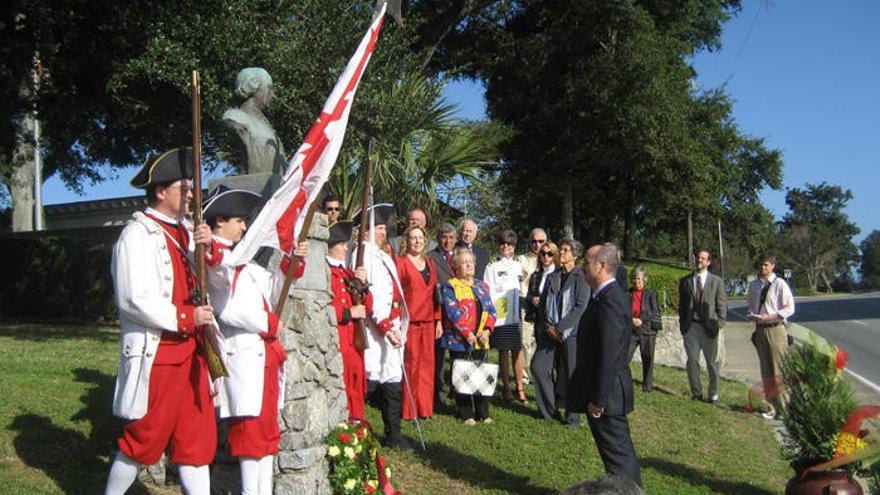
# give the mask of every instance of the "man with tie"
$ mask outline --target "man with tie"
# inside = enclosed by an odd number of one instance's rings
[[[488,254],[486,250],[475,244],[477,236],[478,228],[477,223],[470,219],[466,219],[462,221],[460,232],[460,239],[457,245],[468,248],[475,255],[476,268],[475,279],[483,280],[486,267],[488,263]]]
[[[765,253],[758,260],[758,277],[751,282],[748,288],[748,318],[755,322],[755,330],[752,339],[758,354],[761,374],[766,396],[772,408],[764,414],[768,419],[777,418],[780,411],[780,402],[778,394],[782,379],[782,360],[788,349],[788,336],[785,322],[795,313],[795,302],[788,284],[774,273],[776,257]]]
[[[702,249],[695,253],[696,271],[679,280],[679,322],[687,358],[686,368],[693,400],[700,400],[704,398],[701,387],[699,358],[701,351],[706,362],[709,379],[706,401],[715,404],[719,404],[718,387],[719,372],[718,351],[718,335],[726,323],[727,304],[723,281],[717,276],[708,271],[711,261],[711,256],[708,250]]]
[[[438,228],[437,239],[437,246],[428,252],[428,256],[432,259],[437,270],[437,283],[440,288],[450,279],[454,277],[453,258],[454,251],[457,241],[457,233],[455,227],[448,223],[444,223]],[[446,402],[447,396],[444,383],[445,353],[446,349],[440,345],[440,341],[438,339],[435,343],[435,358],[434,405],[435,409]],[[439,298],[439,289],[435,296]]]
[[[625,477],[641,486],[640,469],[631,438],[627,415],[634,409],[633,390],[628,351],[630,336],[631,310],[629,298],[615,279],[618,263],[618,249],[613,243],[592,246],[587,252],[585,263],[586,278],[593,294],[580,323],[577,338],[577,356],[574,373],[567,393],[567,409],[572,412],[587,413],[590,428],[606,471],[609,475]]]

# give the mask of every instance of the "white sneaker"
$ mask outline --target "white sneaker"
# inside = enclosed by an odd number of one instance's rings
[[[470,426],[476,425],[477,421],[473,418],[469,418],[469,419],[464,420],[464,424]]]
[[[777,414],[775,409],[772,405],[768,404],[767,405],[768,409],[766,412],[762,413],[762,415],[765,419],[772,420],[777,419]]]

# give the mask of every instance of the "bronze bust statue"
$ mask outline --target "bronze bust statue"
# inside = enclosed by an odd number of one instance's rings
[[[264,68],[245,68],[240,71],[236,77],[233,101],[239,102],[238,106],[229,108],[225,111],[222,118],[224,123],[236,132],[242,143],[241,158],[238,164],[243,174],[266,173],[283,173],[286,167],[283,146],[274,129],[262,111],[269,106],[273,95],[272,78]]]

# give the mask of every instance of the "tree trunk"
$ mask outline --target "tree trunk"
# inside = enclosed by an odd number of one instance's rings
[[[827,273],[824,269],[821,273],[821,276],[825,285],[827,294],[828,293],[832,293],[834,292],[831,284],[829,280],[828,279]]]
[[[15,146],[12,159],[12,172],[9,186],[12,202],[12,228],[14,232],[34,231],[34,197],[33,193],[34,177],[34,166],[33,162],[34,152],[33,134],[34,116],[30,111],[19,117],[15,131]]]
[[[573,194],[571,181],[567,181],[563,188],[563,201],[562,208],[563,230],[563,239],[574,239],[573,212]]]
[[[622,246],[622,251],[623,259],[628,260],[632,258],[631,236],[631,232],[633,225],[635,202],[635,187],[631,180],[628,189],[628,195],[624,220],[624,224]]]

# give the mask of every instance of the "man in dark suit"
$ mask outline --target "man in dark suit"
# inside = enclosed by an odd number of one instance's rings
[[[718,335],[726,322],[727,304],[723,281],[717,276],[708,271],[711,261],[711,254],[703,248],[695,253],[696,271],[679,280],[679,322],[687,358],[686,368],[693,400],[703,400],[699,359],[701,351],[706,362],[709,379],[706,401],[717,405],[719,401],[718,390],[719,368],[718,357]]]
[[[486,250],[476,245],[475,243],[477,236],[478,229],[477,225],[473,220],[465,219],[461,225],[458,246],[463,246],[469,248],[475,256],[476,266],[475,279],[483,280],[486,267],[488,263],[488,254]]]
[[[448,223],[444,223],[439,227],[437,235],[437,246],[428,252],[428,257],[432,260],[436,268],[438,289],[434,294],[440,300],[440,292],[439,288],[455,275],[453,264],[454,251],[457,241],[457,233],[455,227]],[[444,404],[447,398],[444,381],[447,375],[444,371],[445,367],[445,348],[440,345],[439,338],[435,343],[435,368],[434,391],[434,405],[436,409]]]
[[[585,266],[587,281],[592,290],[592,298],[581,321],[578,336],[576,370],[568,396],[569,410],[587,413],[590,428],[607,473],[628,478],[641,486],[640,469],[631,438],[627,416],[634,408],[632,379],[629,366],[629,353],[631,310],[629,299],[615,279],[618,263],[618,249],[613,243],[592,246],[587,252]]]

